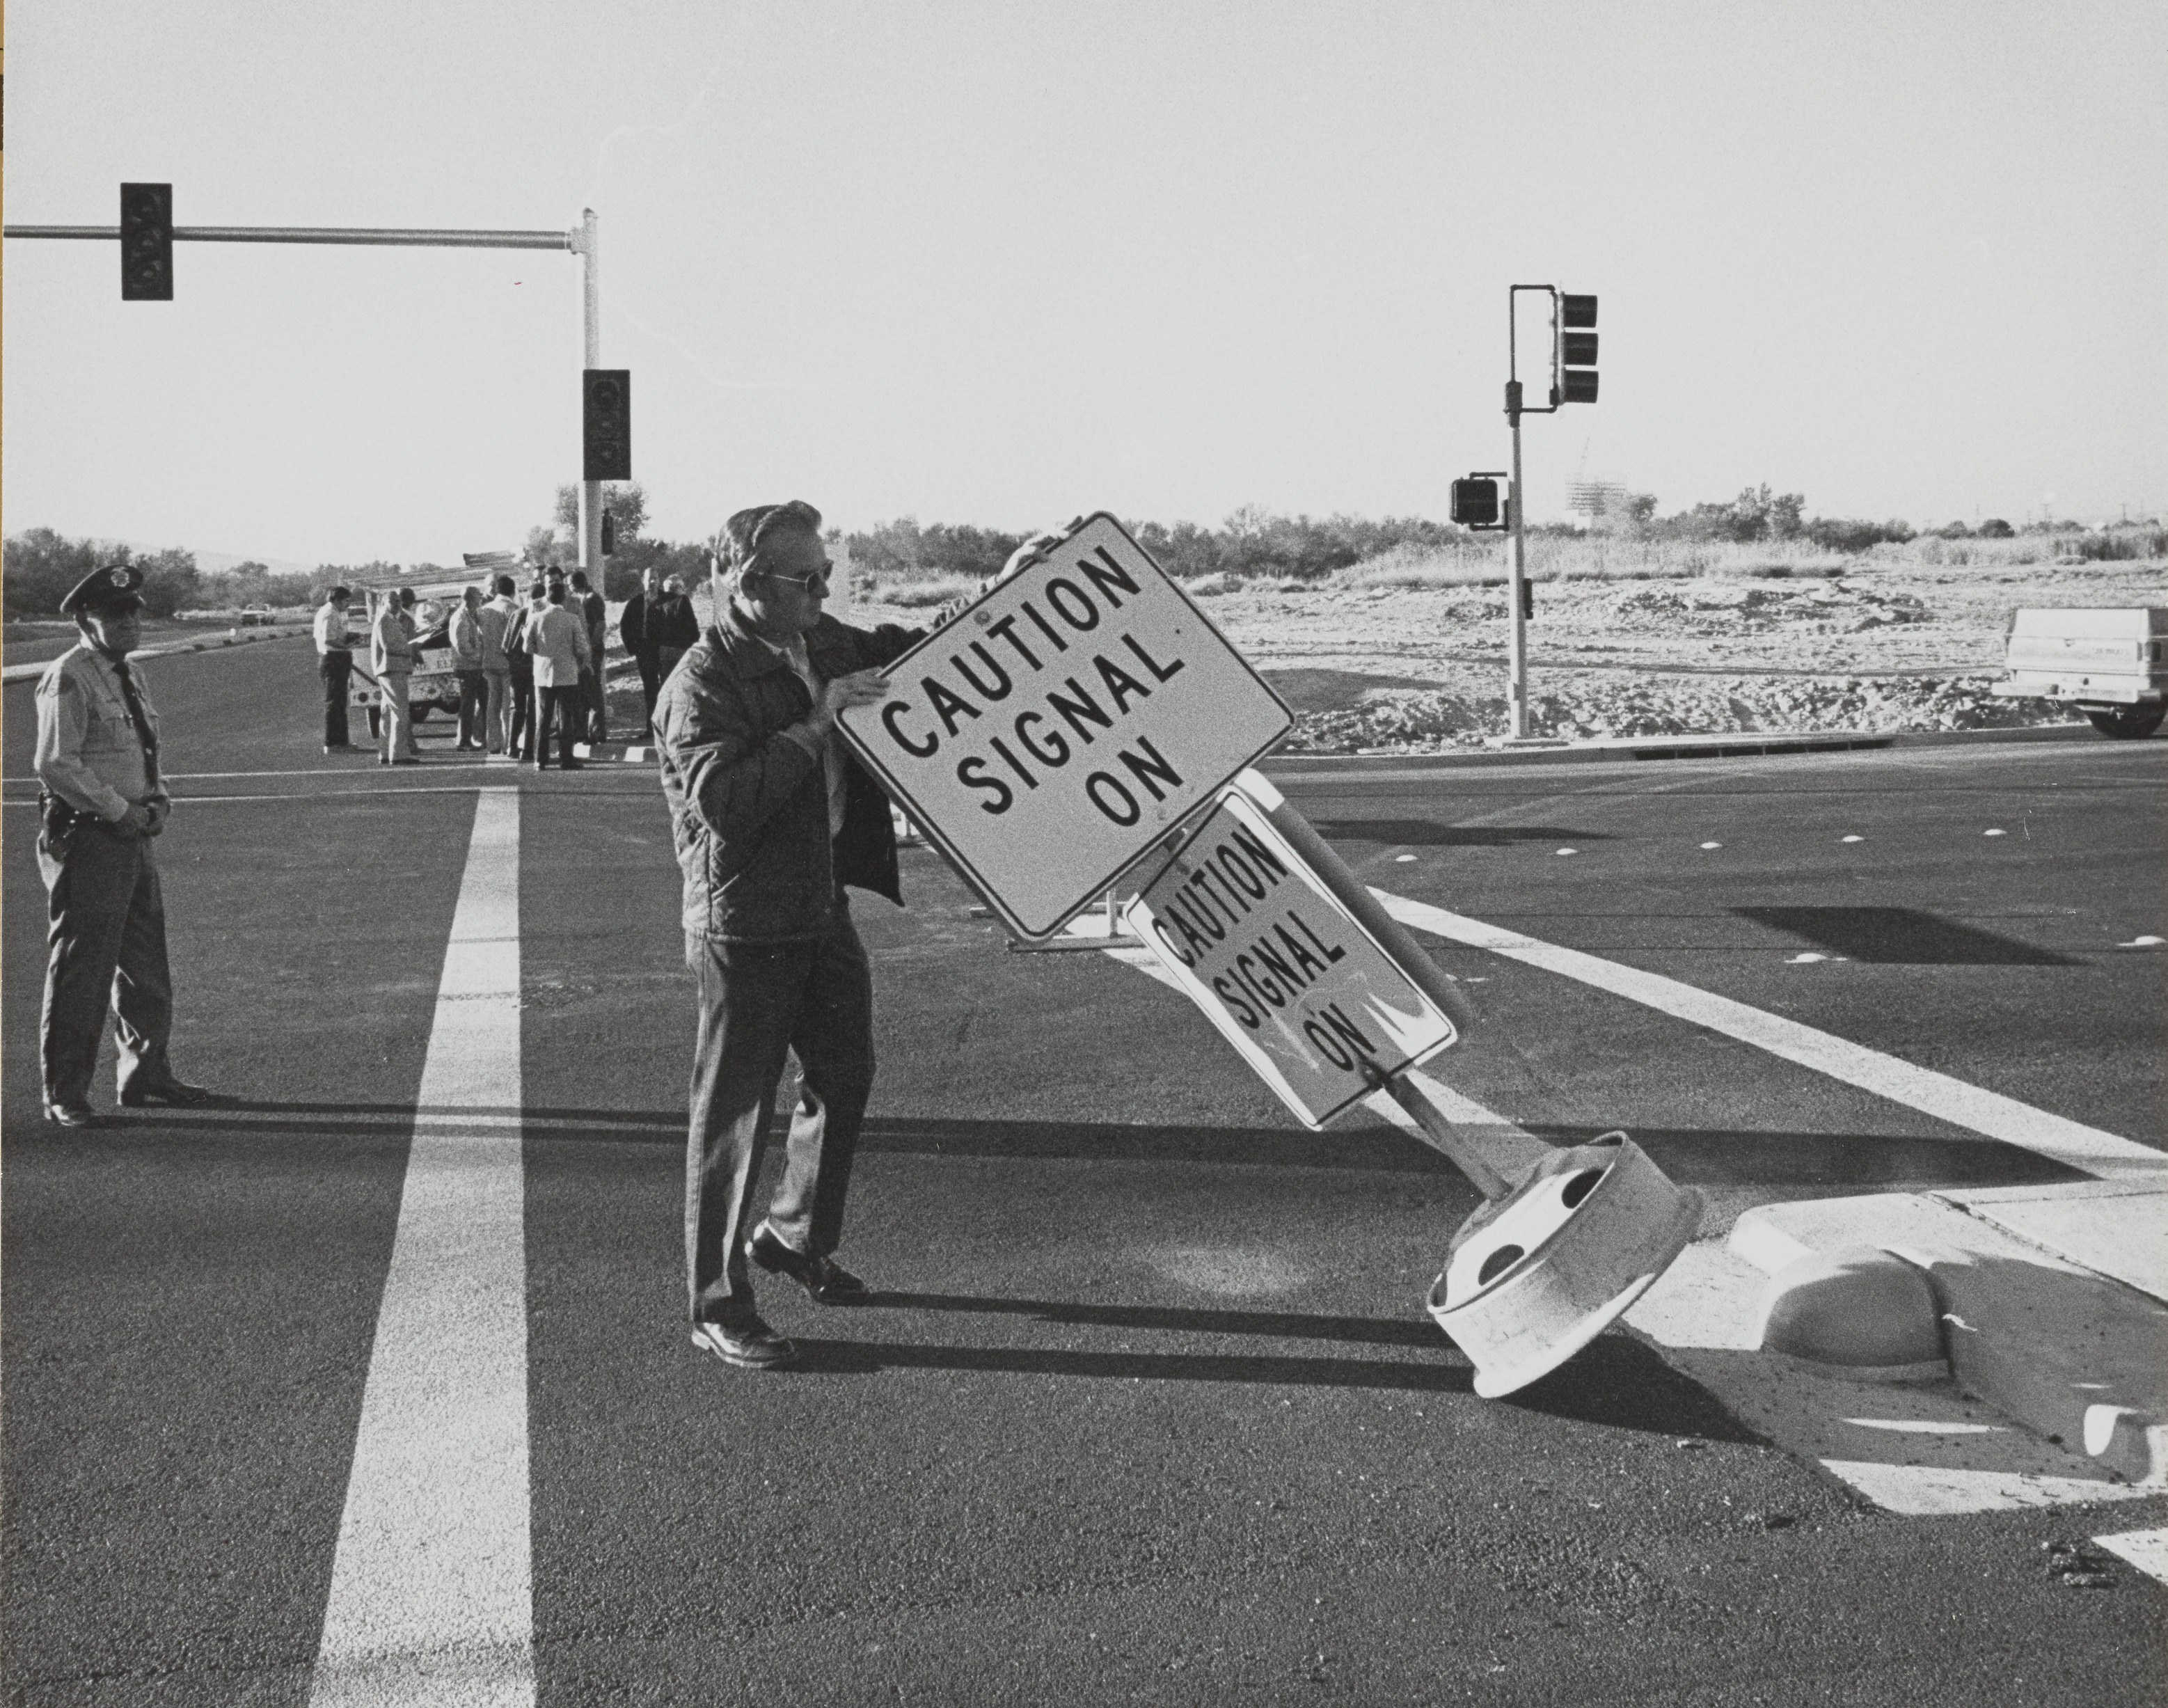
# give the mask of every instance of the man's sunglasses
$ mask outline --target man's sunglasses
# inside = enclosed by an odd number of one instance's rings
[[[793,583],[808,590],[826,594],[832,587],[834,566],[830,566],[805,576],[791,576],[765,570],[759,572],[771,580]]]

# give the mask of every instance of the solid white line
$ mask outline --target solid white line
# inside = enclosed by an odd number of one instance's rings
[[[1751,1045],[1819,1072],[1957,1125],[2014,1145],[2103,1179],[2158,1181],[2168,1176],[2168,1154],[1681,982],[1539,939],[1374,888],[1373,892],[1396,919],[1419,929],[1572,978]]]
[[[2154,1578],[2168,1583],[2168,1528],[2100,1535],[2093,1540]]]
[[[310,1708],[358,1708],[422,1703],[531,1708],[536,1698],[533,1656],[522,1142],[516,1127],[477,1136],[417,1120],[376,1331],[311,1694]],[[517,1107],[521,1104],[518,794],[512,790],[481,790],[417,1101],[435,1109]]]

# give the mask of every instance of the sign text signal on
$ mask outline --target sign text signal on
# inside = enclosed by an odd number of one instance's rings
[[[1108,514],[1095,514],[890,667],[887,700],[845,712],[840,724],[854,748],[899,803],[972,881],[1020,937],[1047,938],[1291,726],[1293,713],[1193,603]]]

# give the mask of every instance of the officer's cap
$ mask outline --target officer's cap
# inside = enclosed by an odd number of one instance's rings
[[[143,571],[130,564],[116,564],[98,569],[78,583],[61,601],[59,609],[63,615],[120,616],[142,608],[139,591],[144,581]]]

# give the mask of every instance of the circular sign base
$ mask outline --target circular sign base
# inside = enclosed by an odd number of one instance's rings
[[[1475,1391],[1484,1398],[1508,1395],[1560,1365],[1629,1308],[1675,1259],[1698,1227],[1703,1201],[1698,1190],[1678,1188],[1622,1132],[1547,1157],[1507,1198],[1478,1210],[1454,1236],[1446,1264],[1426,1301],[1427,1312],[1475,1365]]]

